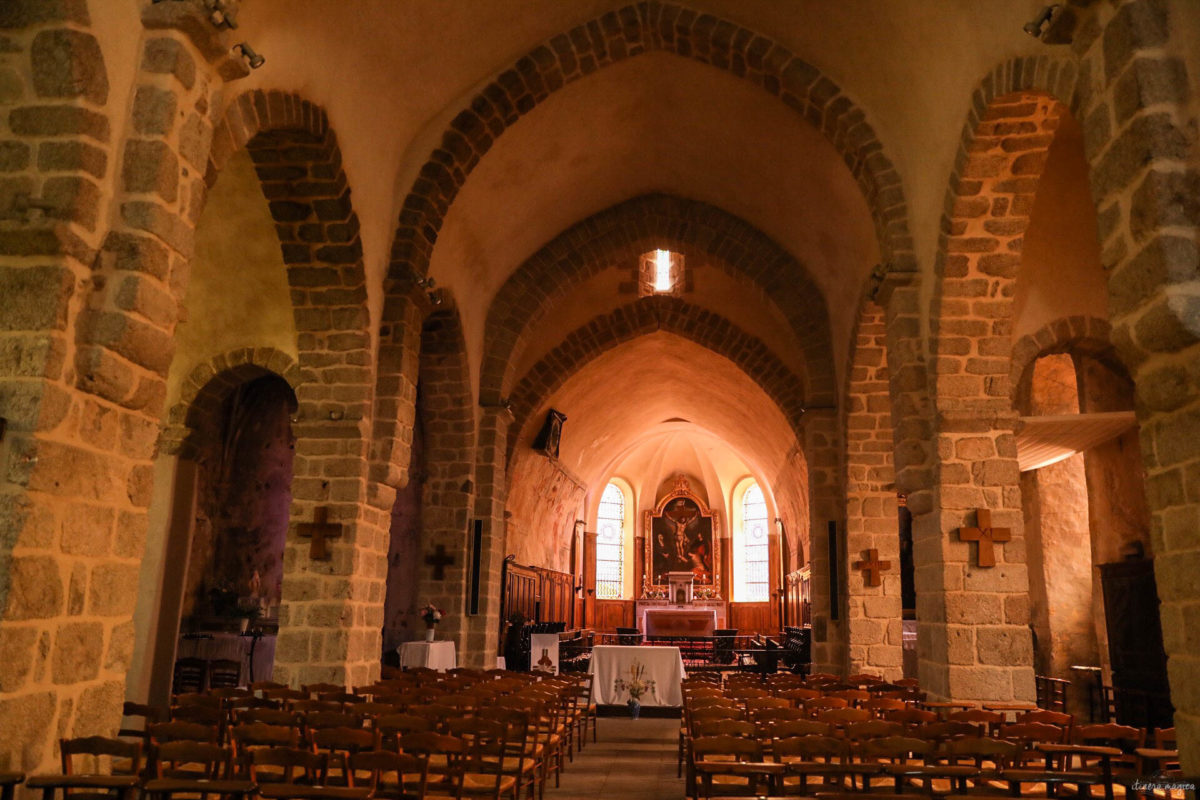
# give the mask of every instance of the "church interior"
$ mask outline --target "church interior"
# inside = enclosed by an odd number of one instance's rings
[[[1063,712],[1073,723],[1134,727],[1174,775],[1200,775],[1200,11],[1194,0],[644,0],[306,0],[0,0],[0,778],[56,772],[70,740],[129,732],[130,716],[224,687],[251,686],[264,707],[334,686],[346,705],[393,681],[523,681],[543,664],[607,713],[627,714],[601,658],[634,646],[669,656],[655,694],[690,723],[693,680],[823,692],[893,688],[906,711]],[[585,700],[576,745],[591,747]]]

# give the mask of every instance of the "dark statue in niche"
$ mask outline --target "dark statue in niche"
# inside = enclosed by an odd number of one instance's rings
[[[558,458],[563,423],[567,420],[566,415],[554,409],[549,409],[543,426],[533,444],[533,449],[551,458]]]
[[[193,569],[203,569],[198,581],[189,581],[189,585],[197,585],[193,615],[198,618],[256,618],[273,616],[280,602],[283,571],[282,561],[289,520],[294,447],[291,418],[297,404],[291,389],[283,379],[269,374],[241,386],[227,399],[219,448],[206,459],[206,484],[203,491],[200,512],[211,533],[207,553],[193,553]]]

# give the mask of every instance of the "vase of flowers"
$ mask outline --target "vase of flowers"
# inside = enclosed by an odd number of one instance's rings
[[[427,604],[419,610],[419,614],[426,625],[426,634],[425,639],[428,643],[434,641],[435,631],[436,624],[441,621],[445,611],[431,604]]]
[[[645,666],[635,659],[630,666],[628,677],[617,678],[614,682],[614,687],[617,692],[626,692],[629,697],[627,703],[632,719],[638,719],[640,714],[641,698],[648,693],[654,696],[656,687],[654,679],[645,677]]]

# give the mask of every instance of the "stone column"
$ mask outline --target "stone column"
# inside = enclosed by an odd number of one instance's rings
[[[845,410],[847,529],[847,559],[850,565],[866,557],[868,550],[876,550],[880,561],[890,562],[879,586],[870,586],[858,569],[850,569],[848,587],[849,670],[879,674],[890,680],[902,677],[902,614],[897,501],[893,463],[893,429],[886,357],[886,327],[883,309],[867,300],[860,315],[852,351]]]
[[[464,665],[494,666],[499,642],[501,580],[506,540],[505,515],[507,475],[505,461],[509,430],[514,416],[506,406],[485,406],[481,413],[478,432],[477,489],[475,504],[475,516],[482,520],[483,532],[480,560],[480,613],[468,619],[467,638],[460,661]]]
[[[810,533],[812,549],[813,641],[813,669],[842,674],[846,667],[846,629],[845,502],[840,483],[838,416],[836,409],[807,409],[801,422],[809,479]],[[838,534],[838,554],[836,568],[840,590],[838,599],[837,620],[833,620],[830,605],[830,555],[828,547],[828,526],[830,522],[836,523]]]

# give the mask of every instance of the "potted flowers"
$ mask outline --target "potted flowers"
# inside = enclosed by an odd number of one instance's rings
[[[655,683],[654,679],[644,677],[646,668],[639,661],[635,660],[631,663],[628,678],[617,678],[614,683],[614,687],[617,692],[627,692],[629,696],[627,703],[632,719],[638,719],[640,712],[640,698],[648,692],[654,695],[655,691]]]
[[[426,642],[434,642],[435,626],[442,618],[445,612],[432,604],[427,604],[419,610],[419,614],[426,625]]]

